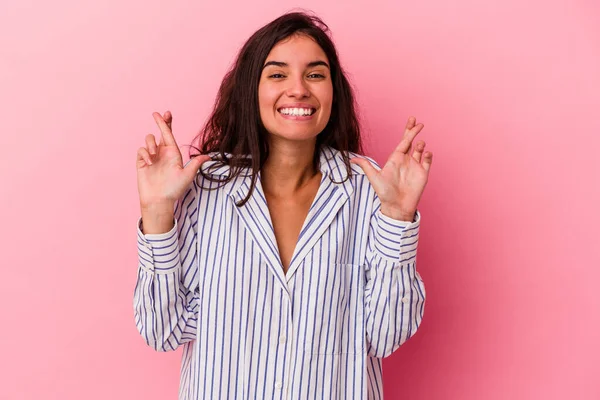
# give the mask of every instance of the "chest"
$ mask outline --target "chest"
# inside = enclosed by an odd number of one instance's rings
[[[262,281],[268,279],[285,291],[290,290],[296,280],[308,273],[314,281],[324,279],[328,268],[335,264],[363,265],[365,261],[372,199],[367,182],[346,180],[342,185],[323,177],[322,182],[309,191],[290,200],[274,198],[264,191],[259,181],[254,192],[243,206],[235,205],[244,199],[250,188],[250,179],[241,183],[231,195],[226,186],[222,189],[202,192],[195,207],[191,206],[198,218],[182,222],[182,229],[190,238],[196,226],[198,270],[183,278],[187,281],[211,282],[211,275],[218,281],[220,276],[228,282],[249,278],[248,272],[261,272],[256,278]],[[186,257],[194,257],[194,252],[185,246],[181,251],[186,253]],[[248,283],[250,288],[257,283],[253,280]],[[223,274],[231,275],[226,279]]]
[[[318,191],[319,179],[291,197],[280,197],[266,196],[267,203],[278,249],[284,272],[286,274],[295,250],[299,235],[307,217],[309,210]]]

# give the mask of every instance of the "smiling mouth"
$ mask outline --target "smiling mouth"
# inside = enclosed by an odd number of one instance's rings
[[[298,117],[302,117],[311,116],[315,114],[317,109],[313,108],[308,109],[302,108],[281,108],[276,111],[285,116]]]

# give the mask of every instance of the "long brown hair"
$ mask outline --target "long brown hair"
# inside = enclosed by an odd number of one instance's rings
[[[193,145],[190,151],[190,158],[200,154],[217,153],[218,162],[213,165],[215,169],[225,165],[231,168],[228,176],[215,178],[201,169],[201,173],[205,179],[215,182],[225,183],[239,175],[243,168],[252,168],[252,181],[249,193],[237,206],[243,205],[249,198],[254,190],[258,174],[269,154],[267,137],[268,133],[260,118],[258,95],[258,88],[264,62],[273,47],[281,41],[295,34],[308,35],[322,48],[329,61],[333,90],[333,97],[331,115],[326,127],[317,135],[314,159],[315,167],[319,159],[318,155],[322,146],[329,146],[340,151],[347,169],[347,176],[351,176],[351,168],[347,152],[363,153],[354,94],[341,66],[335,46],[329,35],[330,29],[319,17],[303,12],[290,12],[279,17],[258,30],[251,36],[240,50],[232,67],[225,76],[220,86],[211,116],[192,143],[199,142],[199,148]]]

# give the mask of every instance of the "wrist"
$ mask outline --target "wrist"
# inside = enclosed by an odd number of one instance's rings
[[[161,234],[170,231],[174,225],[174,208],[175,204],[167,202],[165,203],[155,203],[141,206],[142,230],[143,234]]]
[[[145,203],[140,202],[140,209],[142,213],[151,214],[172,214],[175,206],[175,201],[165,200],[163,201],[157,201],[153,202]]]
[[[412,211],[408,211],[386,206],[382,204],[380,209],[382,213],[386,216],[395,220],[407,222],[413,222],[415,217],[416,210]]]

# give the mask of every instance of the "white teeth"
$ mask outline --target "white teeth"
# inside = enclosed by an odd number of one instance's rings
[[[313,109],[293,108],[283,108],[279,110],[279,112],[286,115],[299,116],[312,115],[313,111]]]

